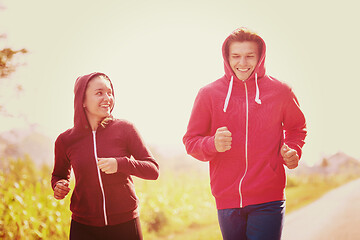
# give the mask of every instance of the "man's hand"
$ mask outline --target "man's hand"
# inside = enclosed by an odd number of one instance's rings
[[[215,142],[215,147],[218,152],[223,152],[227,151],[231,149],[232,139],[231,135],[232,136],[231,132],[226,128],[228,127],[221,127],[216,130],[214,142]]]
[[[60,200],[64,198],[69,193],[70,189],[68,186],[69,186],[69,181],[65,180],[66,179],[62,179],[58,181],[57,181],[55,185],[54,191],[54,195],[55,199]]]
[[[281,154],[284,160],[285,164],[289,169],[293,169],[297,167],[298,166],[299,158],[299,157],[296,150],[289,148],[285,143],[281,148]]]
[[[98,158],[98,166],[101,171],[107,174],[112,174],[117,172],[118,164],[116,159],[114,158]]]

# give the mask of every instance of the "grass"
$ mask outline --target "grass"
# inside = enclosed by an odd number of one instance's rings
[[[162,240],[169,239],[176,240],[185,239],[189,240],[204,239],[210,240],[215,239],[221,239],[221,235],[217,220],[217,213],[214,199],[210,193],[209,178],[207,173],[192,171],[182,173],[164,170],[157,181],[147,181],[135,178],[136,192],[140,199],[140,217],[145,240]],[[17,239],[68,239],[71,213],[69,209],[69,196],[60,201],[55,200],[50,185],[51,168],[45,166],[40,169],[36,168],[29,158],[25,157],[21,159],[0,159],[0,166],[2,170],[0,174],[0,239],[8,240]],[[289,177],[286,190],[287,200],[287,214],[315,200],[328,191],[345,183],[356,177],[338,174],[337,176],[311,176]]]
[[[184,229],[195,229],[201,226],[212,224],[216,214],[215,202],[211,194],[207,175],[196,172],[180,173],[166,172],[156,181],[145,181],[136,179],[135,184],[138,197],[139,195],[141,208],[140,210],[143,232],[147,239],[158,239],[161,237],[170,236],[184,231]]]
[[[8,160],[0,159],[0,165],[2,169],[0,176],[0,217],[0,239],[23,239],[27,240],[40,239],[67,239],[69,230],[62,225],[69,223],[70,215],[70,211],[68,211],[69,197],[65,200],[57,201],[53,198],[53,194],[50,185],[50,170],[47,166],[40,170],[36,169],[30,158],[25,157],[24,159]]]

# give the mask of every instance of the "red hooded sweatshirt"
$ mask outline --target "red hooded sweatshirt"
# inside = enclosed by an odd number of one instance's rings
[[[218,209],[241,208],[250,205],[280,200],[284,200],[284,191],[286,179],[282,157],[280,153],[281,146],[285,143],[291,148],[296,150],[300,158],[306,134],[306,125],[304,116],[299,107],[299,103],[289,86],[265,74],[264,64],[266,47],[264,41],[258,64],[248,79],[244,81],[239,80],[231,68],[225,54],[225,44],[228,40],[228,37],[223,44],[223,54],[225,70],[225,75],[221,78],[200,89],[195,101],[186,133],[183,138],[187,153],[202,161],[209,161],[210,179],[212,193],[215,198]],[[226,126],[232,134],[232,142],[231,149],[223,153],[217,152],[214,142],[214,136],[217,129]]]
[[[138,199],[135,193],[134,185],[131,176],[132,175],[145,179],[157,180],[159,173],[159,169],[158,165],[145,145],[134,126],[129,122],[112,118],[104,127],[100,126],[96,131],[92,131],[83,108],[83,103],[86,87],[90,79],[99,75],[107,75],[100,73],[93,73],[78,78],[75,84],[74,115],[74,127],[59,135],[55,143],[55,162],[51,181],[53,190],[57,181],[61,179],[69,180],[71,168],[73,169],[76,181],[71,200],[70,208],[72,212],[72,218],[76,221],[83,224],[94,226],[114,225],[131,220],[139,216],[138,207]],[[97,165],[97,158],[105,158],[112,157],[116,158],[118,165],[118,171],[113,174],[107,174],[102,172]]]

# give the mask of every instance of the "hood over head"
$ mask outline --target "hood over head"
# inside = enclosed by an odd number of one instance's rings
[[[233,31],[225,40],[222,47],[222,53],[224,61],[225,75],[228,80],[230,80],[233,76],[233,80],[242,81],[237,78],[235,73],[233,71],[229,63],[228,54],[228,45],[229,40],[234,42],[239,40],[232,40],[234,35],[235,34],[239,32],[250,33],[248,34],[256,35],[259,40],[261,41],[262,45],[259,50],[260,50],[259,55],[259,60],[253,72],[246,81],[250,80],[255,78],[255,73],[259,79],[265,75],[265,60],[266,46],[264,41],[260,36],[244,27],[242,27]],[[245,40],[240,40],[240,42],[243,41],[255,41],[253,40],[247,40],[245,37]]]
[[[243,27],[242,27],[233,31],[225,40],[222,47],[222,51],[224,62],[225,74],[225,78],[229,81],[229,85],[227,94],[225,99],[223,111],[226,112],[230,99],[232,91],[233,82],[241,82],[233,71],[230,65],[228,57],[229,53],[229,47],[232,42],[239,42],[252,41],[258,43],[259,51],[259,60],[254,70],[251,74],[248,79],[243,82],[254,80],[255,81],[256,89],[255,102],[260,105],[261,104],[260,95],[260,91],[258,85],[258,78],[265,76],[265,60],[266,46],[264,40],[260,36],[253,32]]]
[[[112,83],[110,79],[106,74],[99,72],[94,72],[89,74],[81,76],[76,79],[74,90],[74,128],[79,130],[84,129],[91,129],[88,121],[87,118],[83,104],[85,96],[86,89],[88,84],[91,79],[97,76],[103,76],[109,80],[112,90],[112,91],[114,95],[114,91]],[[112,107],[111,111],[111,113],[113,109]],[[113,116],[108,116],[111,117]]]

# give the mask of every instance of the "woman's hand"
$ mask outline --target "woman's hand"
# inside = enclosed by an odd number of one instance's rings
[[[66,179],[62,179],[58,181],[57,181],[55,185],[54,191],[54,195],[55,199],[60,200],[64,198],[68,194],[71,189],[67,186],[69,186],[69,181],[65,180]]]
[[[118,164],[116,159],[114,158],[98,158],[98,166],[101,171],[107,174],[112,174],[117,172]]]

